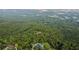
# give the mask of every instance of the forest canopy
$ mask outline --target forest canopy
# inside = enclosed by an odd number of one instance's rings
[[[52,9],[54,10],[46,9],[46,11],[44,11],[40,9],[41,10],[25,9],[13,9],[15,10],[9,9],[0,9],[0,49],[3,50],[78,50],[79,48],[79,10],[70,10],[72,9],[68,10],[60,9],[61,10]]]

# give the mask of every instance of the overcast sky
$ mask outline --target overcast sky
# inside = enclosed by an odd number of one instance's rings
[[[20,8],[27,9],[69,9],[78,8],[79,10],[79,0],[0,0],[0,9],[4,9],[8,8],[11,9],[22,9]]]

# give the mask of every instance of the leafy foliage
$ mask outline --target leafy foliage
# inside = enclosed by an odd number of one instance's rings
[[[52,49],[57,50],[78,50],[79,48],[79,23],[75,21],[78,19],[74,19],[71,17],[74,17],[76,13],[77,16],[75,16],[79,19],[78,14],[75,12],[79,12],[77,11],[72,11],[72,10],[67,13],[65,12],[68,10],[61,11],[63,10],[47,10],[50,12],[43,12],[43,10],[40,17],[39,14],[40,16],[40,12],[39,12],[36,10],[15,10],[18,11],[14,13],[12,10],[6,10],[6,12],[2,12],[2,14],[0,14],[0,49],[3,50],[1,49],[6,49],[8,46],[8,49],[15,49],[13,48],[20,50],[30,50],[34,49],[38,50],[42,49],[43,50],[54,50]],[[65,13],[62,15],[60,14],[60,15],[56,13]],[[54,15],[52,16],[48,17],[50,16],[48,15]],[[53,12],[56,11],[58,12]],[[37,15],[38,13],[39,15]],[[23,14],[25,15],[22,15]],[[68,16],[69,15],[71,16]],[[67,18],[68,17],[70,18]]]

